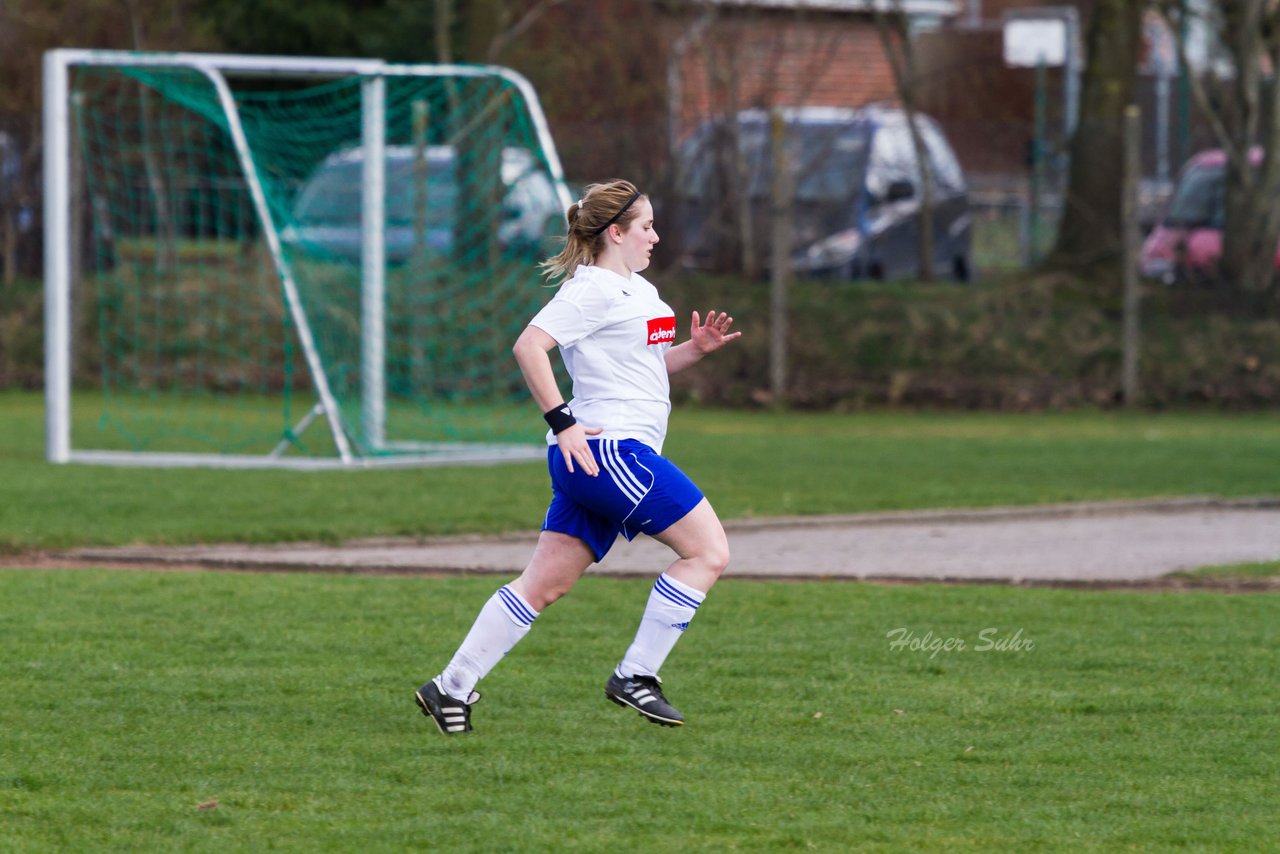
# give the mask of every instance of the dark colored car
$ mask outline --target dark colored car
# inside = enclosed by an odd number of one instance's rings
[[[412,146],[387,146],[385,157],[385,252],[388,263],[403,263],[419,250],[429,255],[466,254],[467,224],[484,222],[478,217],[468,216],[451,146],[424,147],[416,165]],[[358,262],[362,251],[361,211],[364,158],[362,149],[355,148],[330,155],[301,187],[292,210],[292,224],[283,232],[284,241],[305,251],[339,260]],[[552,181],[527,149],[509,146],[503,150],[500,179],[504,188],[502,216],[497,227],[498,241],[506,254],[534,258],[545,257],[564,232],[564,211]]]
[[[920,174],[905,112],[895,108],[872,105],[858,110],[823,107],[792,108],[784,111],[786,155],[794,180],[792,265],[800,275],[853,279],[900,279],[920,276],[919,240]],[[753,240],[760,248],[769,246],[773,160],[770,113],[754,109],[737,114],[738,158],[733,157],[732,130],[724,121],[701,125],[680,149],[681,187],[678,191],[683,263],[694,268],[714,268],[740,237],[740,218],[732,200],[745,192],[750,204]],[[934,237],[933,274],[967,282],[971,275],[971,218],[964,175],[945,136],[933,119],[917,113],[917,124],[927,150],[932,174],[931,212]]]

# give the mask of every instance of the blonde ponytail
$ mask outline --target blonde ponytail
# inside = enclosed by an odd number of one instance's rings
[[[619,179],[607,182],[588,185],[580,199],[569,207],[566,214],[568,229],[564,250],[541,264],[544,275],[549,279],[570,277],[579,265],[593,263],[603,248],[604,233],[610,225],[616,224],[624,230],[638,214],[634,202],[643,196],[631,182]]]

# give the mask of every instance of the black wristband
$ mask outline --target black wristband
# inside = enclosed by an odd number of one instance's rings
[[[577,423],[567,404],[560,404],[560,405],[544,413],[544,418],[554,434],[558,434],[569,427]]]

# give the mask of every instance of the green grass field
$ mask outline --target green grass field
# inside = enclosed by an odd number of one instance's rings
[[[411,691],[444,664],[495,584],[494,579],[14,569],[0,571],[0,851],[607,851],[635,845],[694,851],[1246,851],[1273,850],[1280,749],[1275,671],[1280,595],[1209,592],[1114,592],[978,586],[722,581],[663,670],[669,695],[691,722],[679,731],[655,727],[603,699],[602,684],[631,638],[649,582],[590,577],[540,618],[534,631],[482,685],[473,737],[445,739],[414,708]],[[1274,414],[775,414],[679,410],[666,451],[696,478],[726,517],[1196,495],[1280,495],[1280,421]],[[13,553],[86,544],[280,540],[527,530],[542,516],[547,489],[542,465],[316,473],[121,469],[44,464],[39,397],[8,392],[0,398],[0,548]],[[1273,576],[1280,564],[1209,570],[1213,578]]]
[[[1012,415],[951,413],[784,414],[676,409],[665,452],[695,478],[724,518],[942,507],[966,507],[1191,495],[1248,496],[1280,494],[1280,467],[1258,462],[1280,459],[1280,414],[1135,414],[1090,412]],[[49,465],[43,461],[43,401],[38,395],[0,392],[0,552],[95,544],[310,540],[334,541],[358,537],[528,530],[541,521],[549,494],[544,464],[343,472],[168,470]]]
[[[493,586],[492,580],[25,570],[0,573],[0,621],[7,646],[0,673],[0,848],[6,851],[606,851],[638,844],[665,850],[1080,851],[1273,851],[1280,748],[1275,667],[1280,597],[1205,593],[1109,593],[1043,589],[726,581],[717,587],[664,669],[668,693],[690,720],[679,731],[655,727],[604,700],[601,685],[627,643],[647,592],[647,582],[590,578],[542,616],[531,634],[483,685],[472,736],[445,739],[414,708],[410,692],[447,657]],[[922,650],[891,645],[897,628],[925,641]],[[933,652],[932,640],[964,639],[967,648]],[[1021,648],[984,647],[983,636]]]

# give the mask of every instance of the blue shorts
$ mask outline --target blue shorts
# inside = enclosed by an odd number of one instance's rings
[[[703,493],[679,468],[638,440],[587,439],[601,471],[593,478],[575,465],[573,474],[568,471],[563,455],[557,445],[548,447],[548,465],[554,493],[542,529],[580,538],[593,550],[597,561],[603,559],[620,532],[629,542],[639,533],[657,535],[682,518],[704,499]]]

